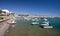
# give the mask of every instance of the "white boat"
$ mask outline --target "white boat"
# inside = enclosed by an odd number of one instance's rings
[[[34,19],[32,19],[32,21],[37,21]]]
[[[39,21],[37,18],[36,21]]]
[[[35,19],[32,19],[32,23],[30,24],[39,24],[39,20],[37,18],[33,18]]]
[[[14,20],[11,22],[12,24],[16,23]]]
[[[49,25],[49,21],[45,18],[43,20],[45,21],[41,23],[43,24],[40,25],[44,26]]]
[[[44,22],[40,25],[44,26],[49,25],[49,24],[48,20],[47,22]]]
[[[39,24],[39,22],[32,22],[32,24]]]
[[[44,28],[53,28],[53,26],[49,26],[49,21],[46,20],[48,19],[44,19],[45,21],[40,25]]]
[[[41,26],[49,26],[49,24],[41,24]]]
[[[34,19],[37,21],[39,21],[39,19],[37,18]]]
[[[12,20],[6,23],[12,24],[15,24],[16,23],[15,20]]]
[[[33,19],[31,20],[33,21],[40,21],[36,18],[35,18]]]
[[[45,22],[42,23],[50,24],[49,23],[49,21]]]
[[[53,26],[43,26],[43,28],[53,28]]]
[[[48,19],[44,18],[45,21],[48,21],[46,20]]]

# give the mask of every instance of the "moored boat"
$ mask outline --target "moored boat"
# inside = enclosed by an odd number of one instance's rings
[[[34,20],[33,18],[31,24],[35,25],[33,24],[39,24],[39,21],[36,17]]]
[[[54,27],[49,25],[49,21],[46,21],[48,20],[44,18],[44,21],[40,26],[44,28],[52,28]]]
[[[42,28],[53,28],[53,26],[45,26]]]
[[[39,24],[39,22],[32,22],[32,24]]]
[[[11,20],[11,21],[6,22],[9,24],[16,24],[15,20]]]

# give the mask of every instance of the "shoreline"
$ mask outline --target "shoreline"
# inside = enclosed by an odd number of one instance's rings
[[[14,33],[14,31],[12,27],[11,28],[11,24],[9,27],[5,32],[4,36],[10,36],[11,32],[12,32],[13,35]],[[13,36],[12,34],[11,36]],[[7,31],[8,31],[8,32],[7,33]]]
[[[7,21],[11,21],[9,20],[13,18],[10,16],[4,16],[4,19],[0,21],[0,36],[4,36],[4,35],[7,29],[8,30],[10,26],[11,25],[7,23]]]
[[[17,22],[19,21],[19,24],[18,22],[15,29],[17,31],[14,31],[11,27],[7,30],[11,31],[7,33],[8,32],[5,32],[5,36],[59,36],[60,34],[59,35],[60,32],[59,32],[54,29],[47,29],[41,28],[37,26],[36,25],[32,26],[25,21],[24,21],[18,20]]]

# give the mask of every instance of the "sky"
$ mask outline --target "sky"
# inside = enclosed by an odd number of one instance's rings
[[[33,14],[40,15],[53,16],[57,16],[55,15],[60,16],[60,0],[0,0],[0,9],[6,9],[15,13],[20,14]]]

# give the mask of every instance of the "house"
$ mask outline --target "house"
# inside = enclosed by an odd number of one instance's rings
[[[9,15],[10,12],[8,10],[4,9],[3,11],[2,9],[2,15],[6,15],[5,16]]]
[[[9,11],[9,10],[4,9],[2,10],[1,11],[0,15],[3,16],[15,15],[14,14],[14,13]]]

